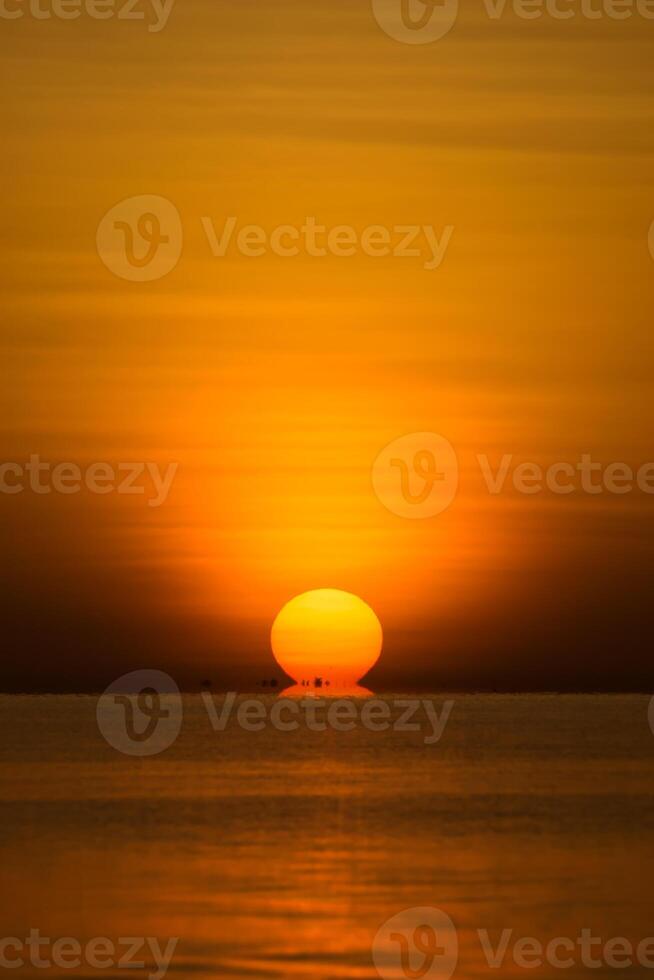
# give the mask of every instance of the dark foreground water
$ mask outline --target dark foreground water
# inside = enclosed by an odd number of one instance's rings
[[[0,938],[26,939],[33,929],[50,941],[40,951],[47,960],[56,938],[72,937],[83,950],[77,968],[73,946],[65,966],[30,966],[28,947],[3,949],[8,961],[22,956],[26,964],[5,976],[158,977],[153,950],[131,957],[147,961],[147,969],[128,970],[116,964],[129,948],[120,940],[152,937],[164,951],[170,938],[178,938],[166,975],[184,978],[301,978],[305,980],[376,977],[371,944],[385,921],[406,909],[432,907],[447,913],[457,930],[436,935],[444,953],[429,956],[429,913],[410,913],[401,921],[410,957],[400,964],[401,937],[394,931],[397,956],[380,954],[382,975],[469,978],[487,976],[654,976],[643,962],[618,969],[621,945],[605,943],[619,936],[634,946],[654,933],[654,739],[648,723],[648,697],[616,696],[458,696],[440,743],[425,745],[425,732],[372,732],[358,725],[353,731],[246,731],[231,723],[224,732],[213,731],[200,696],[185,697],[181,735],[164,753],[151,757],[127,757],[105,742],[96,725],[96,699],[88,697],[0,697],[0,776],[2,780]],[[565,940],[549,952],[572,965],[562,968],[547,961],[527,969],[514,944],[526,936],[543,944]],[[486,960],[480,929],[494,948],[510,929],[502,962],[493,969]],[[584,965],[579,938],[585,928],[602,943],[592,946],[596,967]],[[101,944],[91,948],[103,966],[91,965],[88,945],[100,936],[116,948],[113,959]],[[433,696],[439,711],[446,697]]]

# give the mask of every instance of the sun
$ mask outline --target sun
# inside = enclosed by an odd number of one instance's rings
[[[304,593],[290,600],[281,610],[274,621],[271,632],[271,644],[275,658],[284,671],[299,684],[306,682],[313,683],[318,677],[324,683],[339,687],[357,683],[377,661],[381,653],[383,636],[381,624],[372,609],[362,600],[351,593],[334,589],[321,589]]]

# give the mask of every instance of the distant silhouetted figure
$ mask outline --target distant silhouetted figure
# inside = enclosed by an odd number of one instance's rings
[[[323,684],[322,678],[320,677],[316,677],[314,682],[314,686],[317,688],[321,688]]]

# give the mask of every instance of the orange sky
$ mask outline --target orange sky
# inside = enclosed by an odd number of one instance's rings
[[[132,496],[0,494],[3,551],[8,557],[2,591],[10,654],[0,687],[103,685],[124,670],[159,666],[183,680],[264,677],[273,670],[267,632],[277,611],[293,594],[318,587],[344,588],[372,605],[385,628],[386,646],[374,677],[382,685],[648,687],[651,670],[642,632],[649,626],[652,496],[487,494],[475,456],[574,464],[585,451],[604,462],[654,460],[651,415],[653,263],[646,240],[653,217],[652,21],[487,19],[481,3],[462,10],[454,30],[424,47],[399,43],[382,32],[365,1],[240,3],[235,0],[178,0],[165,29],[151,34],[141,22],[18,19],[1,23],[5,35],[2,182],[5,192],[0,268],[3,308],[2,458],[22,461],[33,452],[53,461],[177,461],[179,472],[165,506],[154,509]],[[201,221],[208,216],[218,229],[231,214],[240,224],[301,226],[308,215],[327,226],[454,226],[443,264],[429,272],[419,258],[212,255]],[[445,435],[459,454],[460,491],[452,507],[436,518],[406,521],[384,508],[371,489],[371,467],[382,447],[406,433],[425,431]],[[183,223],[183,249],[175,270],[156,282],[128,282],[110,274],[95,250],[97,224],[115,203],[135,195],[161,195],[175,204]]]

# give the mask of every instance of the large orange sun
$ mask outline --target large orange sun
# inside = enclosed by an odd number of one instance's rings
[[[382,627],[373,610],[357,596],[344,591],[332,589],[321,589],[304,593],[292,599],[281,609],[272,626],[271,643],[275,658],[284,671],[300,684],[304,681],[312,683],[319,678],[333,686],[354,685],[366,674],[379,658],[382,646]]]

